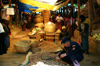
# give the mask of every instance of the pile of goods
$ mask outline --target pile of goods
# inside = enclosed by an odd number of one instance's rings
[[[48,65],[53,66],[66,66],[66,64],[62,63],[61,62],[56,60],[57,54],[52,54],[48,52],[38,52],[34,54],[33,54],[29,57],[30,63],[26,66],[50,66]]]
[[[40,52],[54,52],[61,51],[62,50],[62,46],[59,46],[62,44],[58,45],[60,44],[56,44],[51,42],[45,41],[41,42],[37,41],[35,41],[31,43],[31,49],[33,53]]]
[[[76,42],[81,40],[81,35],[80,35],[78,30],[75,30],[74,33],[74,37],[71,37],[71,41],[75,41]]]
[[[11,27],[12,29],[16,29],[17,26],[16,25],[12,25]]]
[[[54,33],[60,33],[62,31],[59,29]]]
[[[53,23],[53,22],[49,22],[45,24],[44,27],[45,32],[51,32],[51,33],[56,31],[56,24]]]
[[[40,52],[41,52],[41,48],[39,48],[39,44],[40,42],[39,41],[35,41],[31,43],[31,49],[33,53]]]
[[[100,40],[100,34],[95,34],[93,37],[98,40]]]
[[[41,51],[44,52],[56,52],[62,50],[58,47],[60,46],[51,42],[44,41],[39,44],[39,48],[41,48]]]
[[[35,28],[31,31],[33,32],[28,33],[28,35],[33,35],[37,33],[41,30],[43,29],[39,28]]]

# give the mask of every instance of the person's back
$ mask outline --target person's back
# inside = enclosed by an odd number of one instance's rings
[[[9,35],[9,31],[6,25],[2,23],[3,28],[5,32],[5,37]]]
[[[76,66],[80,66],[80,63],[78,63],[84,59],[84,58],[81,48],[78,43],[73,41],[69,41],[67,37],[63,38],[63,40],[61,42],[62,46],[63,44],[64,46],[63,52],[62,50],[59,55],[57,55],[59,56],[55,58],[58,59],[60,58],[62,61],[69,63],[68,64]]]
[[[72,50],[69,50],[69,54],[73,54],[71,55],[75,60],[76,58],[79,62],[83,60],[84,56],[83,57],[83,53],[81,49],[81,48],[77,42],[71,41],[70,42],[70,43]],[[74,56],[75,54],[75,58]],[[74,50],[74,48],[75,48],[75,49]]]
[[[60,34],[59,38],[62,39],[62,38],[67,37],[69,41],[70,39],[71,41],[71,36],[70,31],[67,30],[69,29],[64,29],[66,30],[62,29],[60,33]]]
[[[67,15],[65,15],[64,22],[64,26],[68,26],[67,25],[69,21],[69,19]]]

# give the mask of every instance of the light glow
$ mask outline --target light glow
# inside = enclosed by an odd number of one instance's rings
[[[50,23],[52,22],[48,22],[48,25],[52,24]]]
[[[53,5],[55,4],[57,0],[33,0],[36,1],[48,4]]]

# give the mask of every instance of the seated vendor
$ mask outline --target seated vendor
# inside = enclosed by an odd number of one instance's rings
[[[60,38],[60,40],[64,38],[65,37],[67,37],[69,41],[70,39],[71,41],[71,35],[68,29],[68,27],[62,26],[62,30],[61,30],[59,38]]]
[[[68,41],[67,37],[66,37],[61,41],[61,45],[62,43],[64,45],[64,49],[63,50],[58,56],[59,57],[56,57],[57,60],[60,59],[65,62],[69,64],[71,65],[69,66],[80,66],[80,63],[78,63],[84,59],[84,58],[81,48],[77,42],[72,41]]]

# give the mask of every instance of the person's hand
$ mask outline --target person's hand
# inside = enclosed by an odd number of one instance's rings
[[[61,58],[57,56],[56,59],[57,60],[59,60]]]
[[[62,58],[68,55],[66,54],[61,54],[60,57]]]

